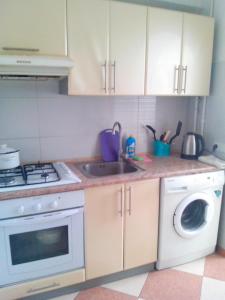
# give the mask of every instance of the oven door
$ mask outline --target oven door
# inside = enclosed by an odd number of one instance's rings
[[[42,214],[38,215],[0,221],[0,241],[4,241],[5,247],[2,247],[0,254],[4,262],[4,272],[1,272],[0,279],[0,285],[8,284],[13,282],[17,282],[33,278],[36,278],[83,267],[84,265],[83,227],[83,208],[76,208],[67,210]]]

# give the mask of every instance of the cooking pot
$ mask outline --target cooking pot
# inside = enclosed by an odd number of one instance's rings
[[[12,148],[8,147],[7,146],[5,143],[4,145],[0,145],[0,170],[3,170],[15,168],[19,166],[20,164],[19,154],[19,150],[16,150]]]

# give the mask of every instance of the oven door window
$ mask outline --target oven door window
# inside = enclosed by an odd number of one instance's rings
[[[10,235],[9,238],[11,254],[12,265],[17,265],[36,261],[60,256],[64,255],[69,254],[69,249],[68,226],[67,225],[45,229],[14,234]]]

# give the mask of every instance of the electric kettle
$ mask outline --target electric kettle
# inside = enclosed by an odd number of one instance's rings
[[[181,154],[181,158],[186,159],[190,159],[190,160],[194,159],[198,159],[198,157],[202,155],[204,150],[204,140],[202,136],[198,134],[192,132],[188,132],[184,137],[183,141]]]

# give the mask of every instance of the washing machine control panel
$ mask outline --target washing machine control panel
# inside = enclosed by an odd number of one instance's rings
[[[224,171],[220,171],[212,172],[196,174],[181,176],[175,177],[171,177],[162,179],[162,187],[166,193],[176,193],[189,192],[200,191],[206,188],[209,188],[215,186],[223,186],[224,184]]]

